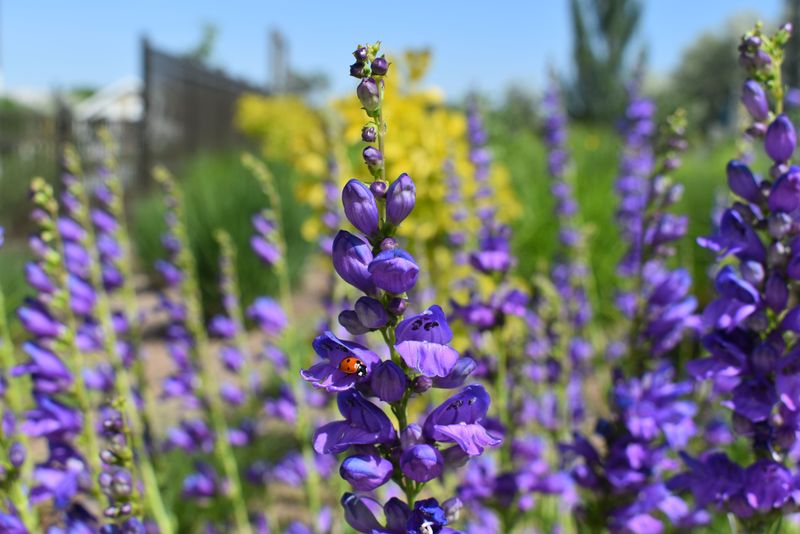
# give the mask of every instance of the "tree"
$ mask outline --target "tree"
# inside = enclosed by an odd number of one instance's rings
[[[624,88],[630,76],[628,65],[630,45],[640,22],[642,10],[638,0],[571,0],[571,14],[573,26],[573,52],[576,69],[575,76],[567,90],[567,103],[571,115],[585,120],[611,120],[619,114],[624,104],[625,93]]]

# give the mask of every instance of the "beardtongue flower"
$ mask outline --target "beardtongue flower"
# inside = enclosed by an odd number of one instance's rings
[[[393,294],[402,294],[411,290],[416,283],[419,272],[419,267],[412,256],[399,248],[395,248],[381,251],[369,264],[368,271],[372,278],[372,282],[379,288]]]
[[[325,360],[301,372],[302,377],[316,387],[332,392],[344,391],[353,388],[357,383],[367,381],[373,368],[381,360],[371,351],[357,343],[340,340],[330,332],[326,332],[314,340],[313,347],[316,353]],[[343,371],[341,367],[343,359],[356,358],[367,367],[367,373],[361,376],[357,373]]]
[[[339,393],[337,402],[340,412],[345,419],[341,421],[335,421],[324,425],[315,432],[313,439],[314,450],[321,454],[337,454],[357,445],[368,445],[387,444],[396,439],[396,432],[391,422],[381,409],[372,403],[355,390],[350,390]]]
[[[371,491],[385,484],[391,478],[393,471],[393,464],[375,452],[371,452],[349,456],[342,463],[340,469],[340,475],[358,491]]]
[[[423,426],[423,433],[428,439],[444,442],[454,442],[466,453],[472,457],[481,454],[486,446],[498,446],[503,440],[490,434],[481,422],[485,417],[488,410],[490,401],[488,394],[482,385],[469,385],[459,393],[448,399],[428,415]]]
[[[398,324],[396,330],[396,343],[395,348],[407,366],[425,376],[444,378],[451,374],[459,359],[459,353],[448,345],[452,339],[453,335],[443,311],[438,305],[434,305],[421,314],[405,319]]]

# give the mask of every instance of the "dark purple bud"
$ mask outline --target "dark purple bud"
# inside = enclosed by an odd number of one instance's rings
[[[375,197],[370,190],[365,184],[355,179],[351,179],[344,187],[342,191],[342,201],[346,217],[357,229],[367,235],[372,235],[377,233],[379,220],[378,209]]]
[[[759,286],[764,280],[765,274],[763,264],[751,260],[743,262],[740,266],[740,271],[743,279],[754,286]]]
[[[372,61],[371,66],[371,70],[374,75],[383,76],[387,74],[389,64],[385,57],[381,56]]]
[[[788,299],[788,290],[786,282],[779,274],[771,274],[766,283],[765,290],[765,299],[767,304],[773,311],[778,312],[782,311],[786,306]]]
[[[756,347],[752,354],[752,361],[753,371],[760,376],[765,377],[772,373],[779,358],[779,355],[775,349],[768,343],[762,343]]]
[[[743,104],[752,117],[757,121],[764,121],[768,118],[769,112],[769,106],[767,97],[760,83],[751,79],[745,82],[742,88],[742,93],[741,100]]]
[[[358,454],[346,458],[342,463],[340,469],[340,476],[351,484],[356,491],[371,491],[383,485],[391,478],[393,470],[392,463],[376,454]]]
[[[339,324],[347,330],[351,335],[363,335],[370,331],[370,329],[363,325],[358,318],[357,313],[353,310],[344,310],[339,314],[338,319]]]
[[[764,136],[766,132],[767,128],[765,124],[759,122],[753,124],[746,129],[746,134],[753,138],[758,138]]]
[[[793,223],[792,217],[786,213],[779,212],[771,215],[768,220],[768,228],[770,236],[776,239],[781,239],[788,235],[792,229]]]
[[[405,392],[408,380],[402,369],[389,359],[374,367],[371,373],[371,380],[370,384],[373,392],[377,395],[380,400],[391,403],[401,400]]]
[[[404,314],[408,307],[408,300],[400,297],[395,297],[390,300],[387,306],[387,310],[393,315],[400,316]]]
[[[353,55],[357,61],[365,61],[368,57],[368,51],[366,47],[364,46],[359,46],[353,53]]]
[[[372,282],[379,288],[393,294],[402,294],[412,289],[416,283],[419,272],[419,268],[413,257],[402,249],[383,250],[369,263],[368,270],[372,277]]]
[[[371,143],[376,141],[377,137],[377,132],[374,126],[366,126],[362,128],[361,137],[364,142]]]
[[[395,239],[391,237],[387,237],[382,240],[380,244],[380,248],[382,251],[389,250],[393,250],[397,248],[398,244]]]
[[[343,280],[367,294],[373,294],[377,293],[369,268],[373,260],[371,246],[364,240],[341,229],[334,240],[332,247],[332,260],[335,270]]]
[[[380,91],[377,83],[372,77],[362,79],[357,88],[357,95],[362,105],[367,112],[373,112],[377,110],[380,105]]]
[[[377,329],[383,327],[388,321],[388,315],[382,303],[375,299],[366,296],[358,299],[355,305],[355,312],[361,324],[370,329]]]
[[[388,221],[394,225],[399,225],[410,213],[414,208],[416,197],[415,185],[413,181],[407,174],[403,173],[389,186],[386,197],[386,216]]]
[[[400,459],[400,467],[404,474],[409,478],[417,482],[427,482],[441,475],[444,464],[444,460],[439,450],[430,445],[424,444],[418,444],[404,451]]]
[[[747,165],[737,160],[731,160],[727,166],[728,183],[731,190],[737,195],[750,202],[758,203],[761,199],[761,192],[754,176]]]
[[[768,127],[765,137],[764,144],[767,153],[775,162],[785,162],[790,159],[797,143],[796,131],[792,122],[785,114],[780,114]]]
[[[414,392],[420,394],[424,393],[429,390],[432,386],[432,378],[422,375],[415,377],[412,384],[412,388]]]
[[[351,65],[350,66],[350,76],[358,78],[363,78],[364,74],[364,70],[365,64],[358,61]]]
[[[383,162],[383,157],[381,153],[376,147],[368,146],[362,151],[362,155],[364,160],[367,165],[371,170],[377,168],[381,166]]]
[[[376,198],[384,198],[386,195],[388,187],[387,183],[383,181],[375,181],[370,184],[370,190]]]

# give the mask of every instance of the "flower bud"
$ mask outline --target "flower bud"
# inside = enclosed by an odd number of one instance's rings
[[[8,448],[8,459],[10,463],[13,467],[18,469],[24,464],[26,457],[26,451],[24,446],[19,442],[15,442]]]
[[[355,311],[359,322],[367,328],[372,329],[377,329],[383,327],[388,321],[389,317],[382,303],[375,299],[365,296],[358,299],[355,304]]]
[[[771,215],[768,220],[768,229],[770,236],[776,239],[781,239],[788,235],[793,226],[793,220],[789,214],[778,212]]]
[[[389,186],[386,196],[386,216],[388,221],[394,225],[399,225],[410,213],[414,208],[416,197],[415,185],[413,181],[407,174],[403,173]]]
[[[370,190],[376,198],[382,198],[386,196],[388,185],[385,181],[375,181],[370,184]]]
[[[387,306],[387,310],[394,315],[399,316],[404,314],[408,306],[408,301],[409,300],[397,297],[390,300]]]
[[[418,444],[404,451],[400,459],[400,467],[404,474],[409,478],[417,482],[427,482],[441,475],[444,464],[444,460],[440,452],[435,447],[425,444]]]
[[[373,74],[379,76],[383,76],[387,74],[389,64],[385,57],[381,56],[372,61],[371,66],[371,70]]]
[[[797,143],[796,131],[792,122],[785,114],[781,114],[770,124],[765,135],[765,149],[768,155],[776,162],[785,162],[790,159]]]
[[[737,195],[748,201],[756,203],[761,199],[761,192],[754,176],[747,165],[737,160],[731,160],[728,164],[726,170],[730,189]]]
[[[358,454],[346,458],[342,463],[340,469],[340,476],[351,484],[356,491],[371,491],[385,484],[392,476],[393,468],[392,463],[376,454]]]
[[[364,142],[371,143],[376,141],[377,137],[377,132],[374,126],[366,126],[362,128],[361,137]]]
[[[358,78],[363,78],[364,74],[364,67],[365,67],[364,63],[358,61],[351,65],[350,66],[350,76]]]
[[[357,96],[362,105],[367,112],[374,112],[380,107],[380,91],[377,83],[372,77],[362,79],[357,88]]]
[[[786,281],[778,274],[774,273],[773,272],[767,280],[765,287],[765,300],[767,304],[773,311],[778,312],[782,311],[786,307],[788,300],[788,290]]]
[[[381,251],[397,249],[398,245],[397,241],[391,237],[386,237],[381,241],[380,246]]]
[[[367,333],[370,329],[363,325],[358,318],[357,313],[353,310],[344,310],[339,314],[338,319],[339,324],[347,330],[351,335],[362,335]]]
[[[353,55],[357,61],[365,61],[368,57],[368,51],[366,47],[364,46],[359,46],[353,53]]]
[[[370,383],[372,389],[379,399],[385,402],[396,402],[402,399],[406,388],[408,379],[402,369],[389,359],[382,362],[372,369]]]
[[[377,233],[379,220],[378,207],[374,196],[365,184],[355,179],[350,179],[342,190],[342,201],[346,217],[357,229],[367,235],[372,235]]]
[[[768,201],[769,208],[773,211],[777,212],[790,213],[800,208],[800,168],[792,165],[788,171],[780,176],[774,183],[769,194]]]
[[[364,161],[371,171],[380,168],[383,162],[383,156],[380,151],[376,148],[371,146],[367,146],[362,152],[362,156]]]
[[[371,282],[381,289],[393,294],[404,294],[415,286],[419,272],[419,268],[413,257],[402,249],[397,248],[382,251],[369,263],[368,270],[372,278]]]
[[[415,393],[422,394],[429,390],[432,386],[432,378],[428,377],[424,375],[420,375],[413,379],[412,388]]]
[[[767,97],[760,83],[751,79],[745,82],[742,88],[742,94],[741,99],[743,104],[752,117],[757,121],[763,121],[768,118],[769,108]]]

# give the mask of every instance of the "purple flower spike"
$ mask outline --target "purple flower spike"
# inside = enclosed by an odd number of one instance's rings
[[[351,179],[345,186],[342,191],[342,201],[346,217],[357,229],[368,236],[376,234],[378,230],[378,207],[374,196],[368,187],[363,183],[355,179]]]
[[[371,491],[385,484],[391,477],[393,473],[393,464],[374,452],[369,454],[361,454],[350,456],[343,461],[340,467],[340,474],[342,478],[349,482],[356,491]]]
[[[416,194],[415,185],[411,177],[403,173],[390,185],[386,195],[386,216],[388,221],[395,226],[400,224],[411,212],[415,206]]]
[[[406,476],[417,482],[427,482],[441,475],[444,464],[444,460],[439,450],[432,446],[427,444],[418,444],[404,451],[400,459],[400,465],[401,469]]]
[[[313,345],[315,352],[325,360],[301,371],[301,376],[315,387],[325,389],[331,392],[345,391],[354,387],[356,383],[366,381],[371,369],[381,361],[375,353],[356,343],[340,340],[329,331],[314,340]],[[367,368],[366,376],[361,376],[357,373],[346,372],[341,369],[342,361],[349,358],[357,359]]]
[[[401,249],[396,248],[382,251],[369,263],[368,270],[372,277],[372,282],[379,288],[393,294],[404,294],[415,286],[419,272],[419,268],[412,256]]]
[[[368,268],[373,260],[372,249],[366,241],[344,230],[340,230],[334,240],[332,248],[332,260],[336,271],[343,280],[369,295],[375,295],[377,291],[370,272]]]
[[[380,408],[364,398],[361,394],[354,390],[341,392],[338,397],[338,405],[340,413],[344,416],[344,420],[331,422],[317,429],[313,437],[313,445],[316,452],[320,454],[338,454],[355,445],[372,445],[389,443],[396,439],[396,433],[390,420]]]
[[[373,370],[370,384],[372,389],[381,401],[392,403],[401,400],[405,392],[408,380],[403,370],[390,360],[379,363]]]
[[[741,99],[743,104],[752,117],[757,121],[764,121],[768,118],[769,112],[769,104],[765,93],[760,83],[751,79],[745,82],[742,88],[742,95]]]
[[[785,114],[781,114],[770,124],[765,135],[764,146],[767,153],[775,162],[782,163],[788,161],[791,157],[797,143],[796,131],[792,122]]]
[[[487,413],[490,401],[488,394],[482,385],[470,385],[457,394],[447,400],[434,410],[427,418],[423,426],[423,433],[429,439],[442,442],[455,442],[467,455],[474,456],[481,454],[486,446],[498,446],[502,441],[488,432],[480,423]]]

